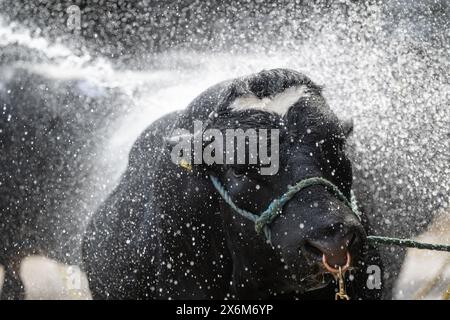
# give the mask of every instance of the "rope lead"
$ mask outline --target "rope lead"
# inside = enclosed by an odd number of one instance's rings
[[[369,242],[376,244],[395,245],[403,247],[407,247],[411,248],[431,250],[438,251],[443,251],[450,252],[450,245],[438,244],[434,244],[421,242],[410,239],[403,239],[390,237],[374,236],[368,236],[367,238]]]

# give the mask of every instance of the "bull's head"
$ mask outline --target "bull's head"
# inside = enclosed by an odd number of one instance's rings
[[[234,203],[239,209],[256,214],[264,212],[274,199],[278,199],[292,186],[303,180],[313,177],[320,177],[334,184],[345,197],[350,200],[352,177],[351,164],[344,151],[346,136],[351,130],[351,126],[342,124],[332,112],[321,94],[321,89],[299,73],[287,70],[270,70],[228,84],[230,94],[225,96],[214,110],[207,126],[222,132],[225,140],[227,129],[255,130],[260,141],[260,129],[279,130],[278,153],[278,169],[272,174],[262,174],[262,170],[267,164],[261,164],[260,156],[249,153],[250,136],[246,138],[247,145],[245,163],[226,162],[231,152],[236,156],[239,152],[237,143],[234,150],[223,150],[224,164],[193,164],[193,170],[215,176],[229,197],[220,198],[225,227],[235,255],[240,255],[241,273],[250,269],[248,277],[265,282],[273,281],[271,285],[282,282],[274,291],[299,291],[317,288],[327,283],[326,272],[351,264],[350,269],[358,265],[366,236],[362,224],[346,203],[323,185],[312,185],[297,192],[283,207],[277,218],[270,222],[271,246],[267,243],[263,234],[257,235],[252,222],[238,214],[230,203]],[[172,143],[180,138],[173,137],[166,140]],[[203,147],[211,140],[206,138]],[[272,140],[267,145],[274,144]],[[223,146],[228,146],[224,140]]]

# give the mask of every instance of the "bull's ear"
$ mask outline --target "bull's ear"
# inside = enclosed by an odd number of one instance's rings
[[[190,141],[192,138],[193,137],[191,133],[187,132],[189,133],[180,132],[182,133],[175,134],[168,136],[163,137],[163,139],[165,143],[168,147],[173,147],[179,143],[180,143],[183,141]]]
[[[353,119],[349,119],[342,122],[342,125],[345,137],[348,137],[353,131],[354,124]]]
[[[192,171],[193,167],[191,163],[192,163],[192,155],[191,142],[193,138],[192,134],[185,130],[177,130],[170,135],[163,137],[164,144],[170,153],[171,161],[175,164],[187,171]]]

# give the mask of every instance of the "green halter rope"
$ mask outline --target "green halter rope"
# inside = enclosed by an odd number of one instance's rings
[[[231,208],[242,216],[254,222],[256,231],[259,235],[263,231],[268,242],[271,243],[271,232],[269,226],[272,221],[281,214],[285,204],[294,197],[296,193],[308,187],[316,185],[322,185],[330,192],[335,195],[337,199],[341,200],[346,206],[350,208],[355,215],[361,220],[361,215],[357,205],[356,198],[352,191],[350,201],[346,198],[336,185],[326,179],[319,177],[308,178],[300,181],[293,186],[288,186],[288,191],[279,198],[274,200],[269,204],[268,208],[259,215],[253,213],[236,206],[228,193],[217,177],[210,175],[211,181],[223,199]],[[410,239],[404,239],[376,236],[367,236],[369,242],[376,244],[398,245],[398,246],[450,252],[450,245],[424,243]]]
[[[308,178],[300,181],[293,186],[289,186],[287,191],[278,199],[273,200],[269,205],[265,211],[258,215],[237,207],[217,177],[210,175],[210,179],[217,190],[224,200],[231,208],[242,216],[254,222],[256,232],[259,234],[264,231],[265,236],[269,243],[271,242],[271,234],[269,226],[272,221],[282,213],[282,210],[285,204],[295,196],[300,191],[311,186],[318,185],[322,185],[335,196],[351,209],[354,214],[361,220],[361,215],[357,208],[355,198],[352,192],[352,201],[350,202],[339,189],[338,187],[326,179],[319,177]]]
[[[396,245],[398,246],[414,248],[419,249],[424,249],[438,251],[445,251],[450,252],[450,245],[438,244],[434,244],[421,242],[410,239],[402,239],[389,237],[375,236],[368,236],[367,238],[369,242],[376,244]]]

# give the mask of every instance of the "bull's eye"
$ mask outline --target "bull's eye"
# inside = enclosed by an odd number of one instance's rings
[[[239,179],[247,178],[248,179],[254,181],[260,180],[261,176],[260,175],[260,170],[258,166],[253,166],[243,165],[241,166],[236,166],[230,167],[230,173],[234,178]]]
[[[245,176],[246,172],[245,168],[240,168],[236,167],[231,170],[232,171],[232,175],[236,178],[240,179],[241,178],[244,176]]]

